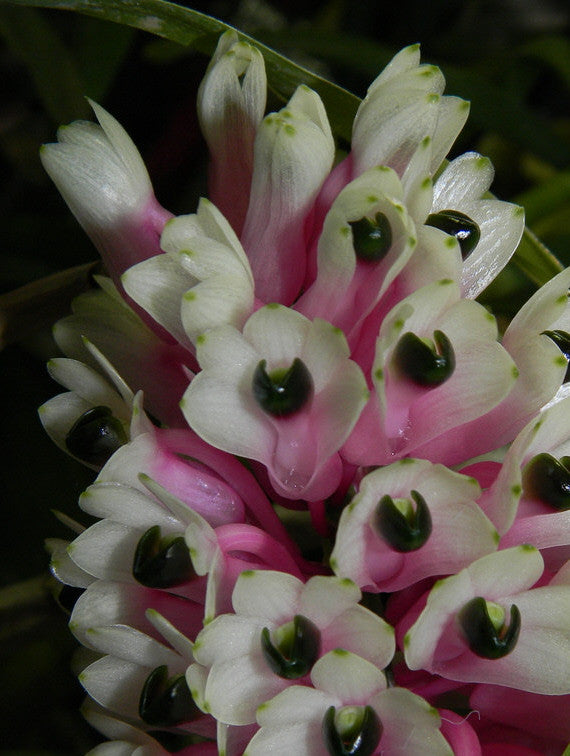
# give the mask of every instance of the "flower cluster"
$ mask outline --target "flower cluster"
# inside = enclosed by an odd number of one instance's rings
[[[506,265],[524,232],[522,209],[491,197],[492,164],[475,152],[444,161],[468,114],[466,102],[443,94],[444,79],[438,67],[421,64],[418,45],[402,49],[372,84],[355,117],[350,153],[340,156],[319,95],[301,85],[281,111],[266,115],[266,75],[261,54],[229,31],[221,39],[198,93],[199,120],[210,151],[210,199],[201,199],[196,213],[175,217],[158,204],[140,156],[119,123],[94,103],[98,124],[75,122],[42,150],[42,163],[100,251],[109,276],[75,301],[73,314],[56,324],[55,337],[66,356],[49,362],[51,375],[68,389],[39,410],[47,431],[63,449],[98,472],[79,502],[96,521],[69,542],[51,540],[52,571],[75,597],[70,629],[90,653],[79,678],[88,694],[84,716],[110,740],[92,754],[163,754],[175,743],[178,754],[296,754],[310,756],[561,754],[570,739],[570,339],[569,270],[557,275],[528,301],[504,332],[476,298]]]

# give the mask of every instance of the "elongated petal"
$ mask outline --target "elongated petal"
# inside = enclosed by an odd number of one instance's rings
[[[298,294],[305,276],[306,256],[304,246],[307,215],[319,189],[331,166],[334,154],[334,143],[322,104],[317,94],[305,87],[301,87],[284,110],[266,117],[258,129],[254,151],[254,168],[249,207],[242,235],[242,242],[250,261],[256,284],[256,295],[264,301],[290,304]],[[273,250],[268,257],[267,249]]]
[[[90,102],[101,126],[83,122],[76,122],[58,131],[59,143],[44,145],[41,152],[42,163],[77,219],[95,243],[113,279],[117,283],[122,272],[130,266],[159,252],[159,238],[164,225],[171,215],[159,205],[154,196],[146,168],[132,140],[116,120],[100,106]]]
[[[240,42],[235,31],[228,31],[221,38],[198,92],[198,112],[201,128],[210,151],[209,185],[211,197],[231,223],[237,233],[241,232],[249,201],[249,189],[253,167],[253,147],[256,131],[265,111],[266,93],[266,78],[263,57],[257,49],[244,42]]]

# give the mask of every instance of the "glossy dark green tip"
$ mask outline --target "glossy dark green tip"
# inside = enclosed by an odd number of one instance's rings
[[[559,510],[565,510],[570,508],[570,457],[563,457],[559,460],[547,453],[540,453],[531,459],[524,468],[522,475],[523,495],[528,498],[537,499]]]
[[[252,383],[253,394],[256,401],[265,412],[276,417],[285,417],[293,414],[303,408],[311,399],[313,392],[313,382],[310,373],[302,360],[296,358],[289,369],[274,371],[269,375],[266,370],[266,360],[261,360],[254,372]]]
[[[277,633],[282,634],[280,640],[274,646],[268,628],[263,629],[261,635],[261,644],[264,657],[268,665],[276,675],[286,679],[298,679],[308,673],[319,656],[320,646],[320,631],[310,620],[301,615],[296,615],[292,622],[278,629]]]
[[[498,631],[490,618],[486,600],[481,597],[474,597],[459,611],[458,618],[461,629],[471,651],[480,657],[493,660],[501,658],[512,652],[516,645],[519,636],[521,624],[521,617],[517,605],[512,605],[510,611],[510,622],[507,628],[504,624]]]
[[[70,429],[65,438],[65,446],[72,455],[89,464],[100,467],[104,465],[116,450],[127,442],[128,438],[121,422],[113,416],[111,409],[105,406],[97,406],[88,410],[80,416]]]
[[[449,235],[455,237],[460,247],[462,258],[464,260],[471,254],[477,245],[480,239],[480,229],[477,223],[468,216],[456,210],[445,210],[429,215],[425,223],[430,226],[435,227],[443,231]]]
[[[430,512],[425,500],[415,489],[410,494],[416,505],[415,509],[411,508],[409,515],[404,514],[396,505],[390,496],[386,495],[381,498],[375,510],[372,524],[374,529],[394,550],[404,553],[419,549],[427,542],[432,530],[432,522]]]
[[[349,222],[352,232],[354,249],[356,256],[361,260],[367,262],[376,262],[384,258],[391,246],[392,242],[392,230],[386,214],[379,212],[372,218],[366,216],[356,221]]]
[[[139,715],[144,722],[152,726],[165,727],[173,727],[192,720],[201,714],[194,702],[184,676],[180,675],[169,680],[167,665],[157,667],[151,672],[144,684],[139,700]]]
[[[184,583],[194,578],[196,574],[193,568],[188,548],[183,536],[162,538],[160,526],[154,526],[147,530],[140,539],[135,552],[132,571],[135,579],[142,585],[153,588],[170,588]]]
[[[430,345],[413,333],[408,331],[400,338],[394,350],[393,359],[396,366],[404,375],[415,383],[427,387],[435,387],[445,382],[452,374],[455,368],[455,354],[450,341],[442,331],[436,330],[434,334],[434,343]]]
[[[376,750],[382,737],[383,727],[379,718],[372,706],[364,706],[344,707],[337,711],[333,705],[327,711],[323,719],[322,726],[323,739],[328,753],[332,756],[371,756]]]

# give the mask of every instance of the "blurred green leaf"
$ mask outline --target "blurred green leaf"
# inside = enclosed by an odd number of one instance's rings
[[[554,36],[547,36],[533,41],[523,46],[519,49],[518,54],[525,57],[533,57],[545,63],[558,73],[558,74],[570,88],[570,40],[564,37]]]
[[[526,275],[530,280],[538,286],[542,286],[544,284],[563,269],[562,265],[557,259],[537,237],[529,228],[525,228],[523,236],[514,256],[513,261]]]
[[[570,171],[564,171],[556,174],[547,180],[521,194],[516,198],[516,202],[525,207],[526,221],[531,225],[570,202]]]
[[[74,60],[53,30],[45,16],[31,8],[20,9],[4,6],[0,8],[0,34],[13,52],[26,66],[47,112],[56,123],[76,119],[88,115],[89,108],[84,97],[84,88]]]
[[[89,0],[0,0],[16,6],[30,6],[74,11],[99,18],[138,28],[195,49],[210,56],[215,49],[220,34],[233,27],[206,15],[162,0],[104,0],[94,3]],[[292,95],[298,85],[303,83],[318,91],[323,100],[331,121],[335,124],[336,134],[350,141],[353,118],[359,103],[358,98],[345,90],[298,65],[248,36],[236,30],[240,39],[256,45],[264,55],[268,76],[270,89],[285,102]]]
[[[130,48],[136,33],[133,28],[92,19],[78,18],[80,22],[74,35],[73,48],[79,69],[85,86],[83,94],[88,96],[96,101],[101,101],[111,85],[119,68]]]

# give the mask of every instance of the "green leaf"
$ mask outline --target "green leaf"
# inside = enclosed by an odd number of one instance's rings
[[[73,47],[78,67],[85,85],[84,94],[98,102],[102,101],[113,81],[117,72],[130,48],[136,33],[133,28],[87,18],[82,18],[78,16],[76,21],[80,21],[73,37]]]
[[[72,11],[138,28],[192,48],[209,56],[214,52],[219,36],[225,31],[233,27],[199,12],[161,0],[101,0],[97,2],[90,0],[0,0],[11,5],[50,8]],[[287,101],[299,84],[305,84],[317,91],[322,98],[330,119],[335,125],[335,133],[346,140],[350,141],[353,119],[360,100],[356,96],[300,66],[235,29],[240,39],[258,47],[265,59],[270,89],[282,100]]]
[[[531,57],[537,59],[551,67],[565,81],[566,85],[570,87],[570,40],[561,36],[548,36],[533,40],[520,48],[516,54],[522,57]]]
[[[526,228],[513,258],[514,263],[526,274],[526,276],[538,286],[542,286],[551,278],[563,270],[563,266],[557,259],[537,237],[530,229]]]
[[[26,66],[47,112],[56,123],[84,117],[88,114],[89,108],[84,97],[84,87],[72,57],[53,30],[46,17],[31,8],[19,9],[8,7],[0,7],[0,34],[14,53]]]
[[[547,180],[519,195],[515,201],[525,208],[526,221],[532,225],[559,208],[567,204],[570,200],[570,171],[564,171],[555,174]]]

